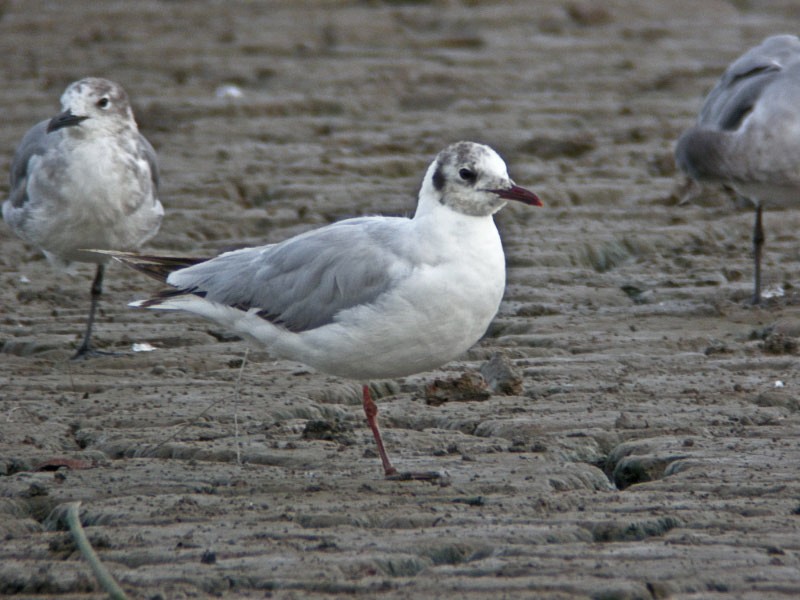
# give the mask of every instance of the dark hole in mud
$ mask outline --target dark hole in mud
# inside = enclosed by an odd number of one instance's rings
[[[616,522],[595,524],[591,529],[593,539],[597,542],[641,541],[650,537],[661,536],[682,524],[679,520],[673,517],[664,517],[650,521],[623,523]]]
[[[652,480],[648,472],[641,462],[632,461],[623,465],[622,463],[617,466],[611,475],[610,480],[620,489],[624,489],[634,484],[646,482]]]
[[[333,441],[345,445],[352,445],[354,442],[350,427],[338,420],[329,421],[323,420],[309,420],[302,433],[302,438],[308,440],[316,440]]]

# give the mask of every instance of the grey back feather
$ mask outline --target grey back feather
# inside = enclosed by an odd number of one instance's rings
[[[750,153],[736,148],[737,140],[735,134],[762,98],[768,96],[773,109],[787,102],[794,104],[795,92],[791,91],[794,79],[800,82],[800,39],[792,35],[780,35],[768,38],[760,45],[748,51],[730,65],[707,97],[701,110],[696,125],[683,133],[676,146],[675,155],[677,165],[691,177],[698,180],[733,181],[752,177]],[[770,87],[780,81],[781,88]]]
[[[788,68],[800,61],[800,39],[791,35],[783,35],[770,37],[760,45],[747,52],[729,66],[715,87],[709,94],[700,113],[699,124],[725,130],[736,130],[753,107],[765,89]]]
[[[33,156],[45,154],[47,148],[46,141],[48,120],[43,120],[28,130],[22,139],[14,154],[10,171],[10,204],[15,208],[21,207],[27,200],[27,179],[30,160]]]
[[[158,196],[160,184],[160,175],[157,156],[153,147],[147,139],[139,132],[138,139],[138,148],[140,153],[145,159],[149,166],[153,188],[154,195]]]
[[[410,219],[398,218],[373,219],[358,218],[339,222],[295,237],[278,244],[229,252],[213,259],[173,273],[167,280],[169,284],[203,296],[207,299],[246,310],[256,308],[261,316],[294,332],[301,332],[331,323],[339,312],[359,305],[373,303],[395,283],[412,273],[415,250],[406,248],[400,253],[398,245],[404,244],[390,232],[411,223]]]

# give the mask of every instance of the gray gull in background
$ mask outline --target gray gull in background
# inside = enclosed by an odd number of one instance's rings
[[[69,85],[61,97],[62,113],[52,119],[40,122],[25,134],[13,158],[10,176],[10,196],[3,204],[3,218],[18,236],[41,249],[53,267],[67,269],[73,261],[98,264],[91,290],[91,303],[83,340],[73,359],[101,353],[92,348],[91,334],[98,301],[101,294],[107,256],[81,251],[87,248],[123,250],[135,250],[158,232],[164,211],[158,197],[158,171],[155,152],[149,142],[139,133],[126,93],[120,85],[101,78],[85,78]]]
[[[800,39],[793,35],[779,35],[768,38],[732,63],[705,100],[696,125],[684,132],[678,141],[675,153],[677,165],[694,180],[728,184],[754,204],[756,210],[753,236],[754,258],[754,283],[753,304],[761,302],[761,258],[764,241],[762,210],[764,204],[790,206],[800,204]]]
[[[374,216],[349,219],[293,237],[280,243],[229,252],[208,260],[109,252],[105,253],[176,288],[151,299],[134,302],[133,306],[190,312],[206,318],[257,343],[279,357],[301,362],[332,375],[364,381],[374,378],[395,378],[433,369],[461,355],[481,338],[498,310],[505,289],[505,262],[501,241],[492,216],[511,199],[540,207],[538,196],[511,181],[504,162],[489,146],[461,141],[444,149],[427,169],[414,218]],[[365,383],[363,387],[363,407],[388,479],[435,478],[437,473],[398,473],[386,454],[377,423],[377,408]]]

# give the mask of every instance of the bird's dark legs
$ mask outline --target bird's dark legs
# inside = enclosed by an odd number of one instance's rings
[[[90,309],[83,341],[73,357],[73,360],[84,358],[98,354],[105,354],[98,351],[93,348],[91,342],[91,338],[97,305],[102,292],[102,286],[105,268],[105,264],[97,264],[96,274],[91,287],[91,292]]]
[[[372,399],[368,385],[363,385],[363,406],[367,421],[372,431],[384,469],[385,475],[388,477],[397,473],[397,470],[392,466],[384,447],[377,422],[377,417],[378,411],[377,406]]]
[[[384,469],[385,476],[387,479],[399,481],[419,480],[426,481],[442,481],[442,474],[438,472],[399,472],[394,468],[389,459],[384,447],[377,422],[378,409],[371,397],[368,385],[363,385],[363,406],[367,421],[372,431]]]
[[[761,302],[761,262],[762,250],[765,239],[762,221],[762,206],[760,202],[756,208],[756,213],[753,234],[754,264],[754,290],[752,302],[755,306]]]

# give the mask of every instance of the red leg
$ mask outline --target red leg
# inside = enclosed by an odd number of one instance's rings
[[[398,473],[392,465],[385,450],[382,440],[377,422],[378,409],[371,397],[368,385],[363,385],[363,406],[367,421],[373,433],[374,437],[386,476],[390,476]]]

